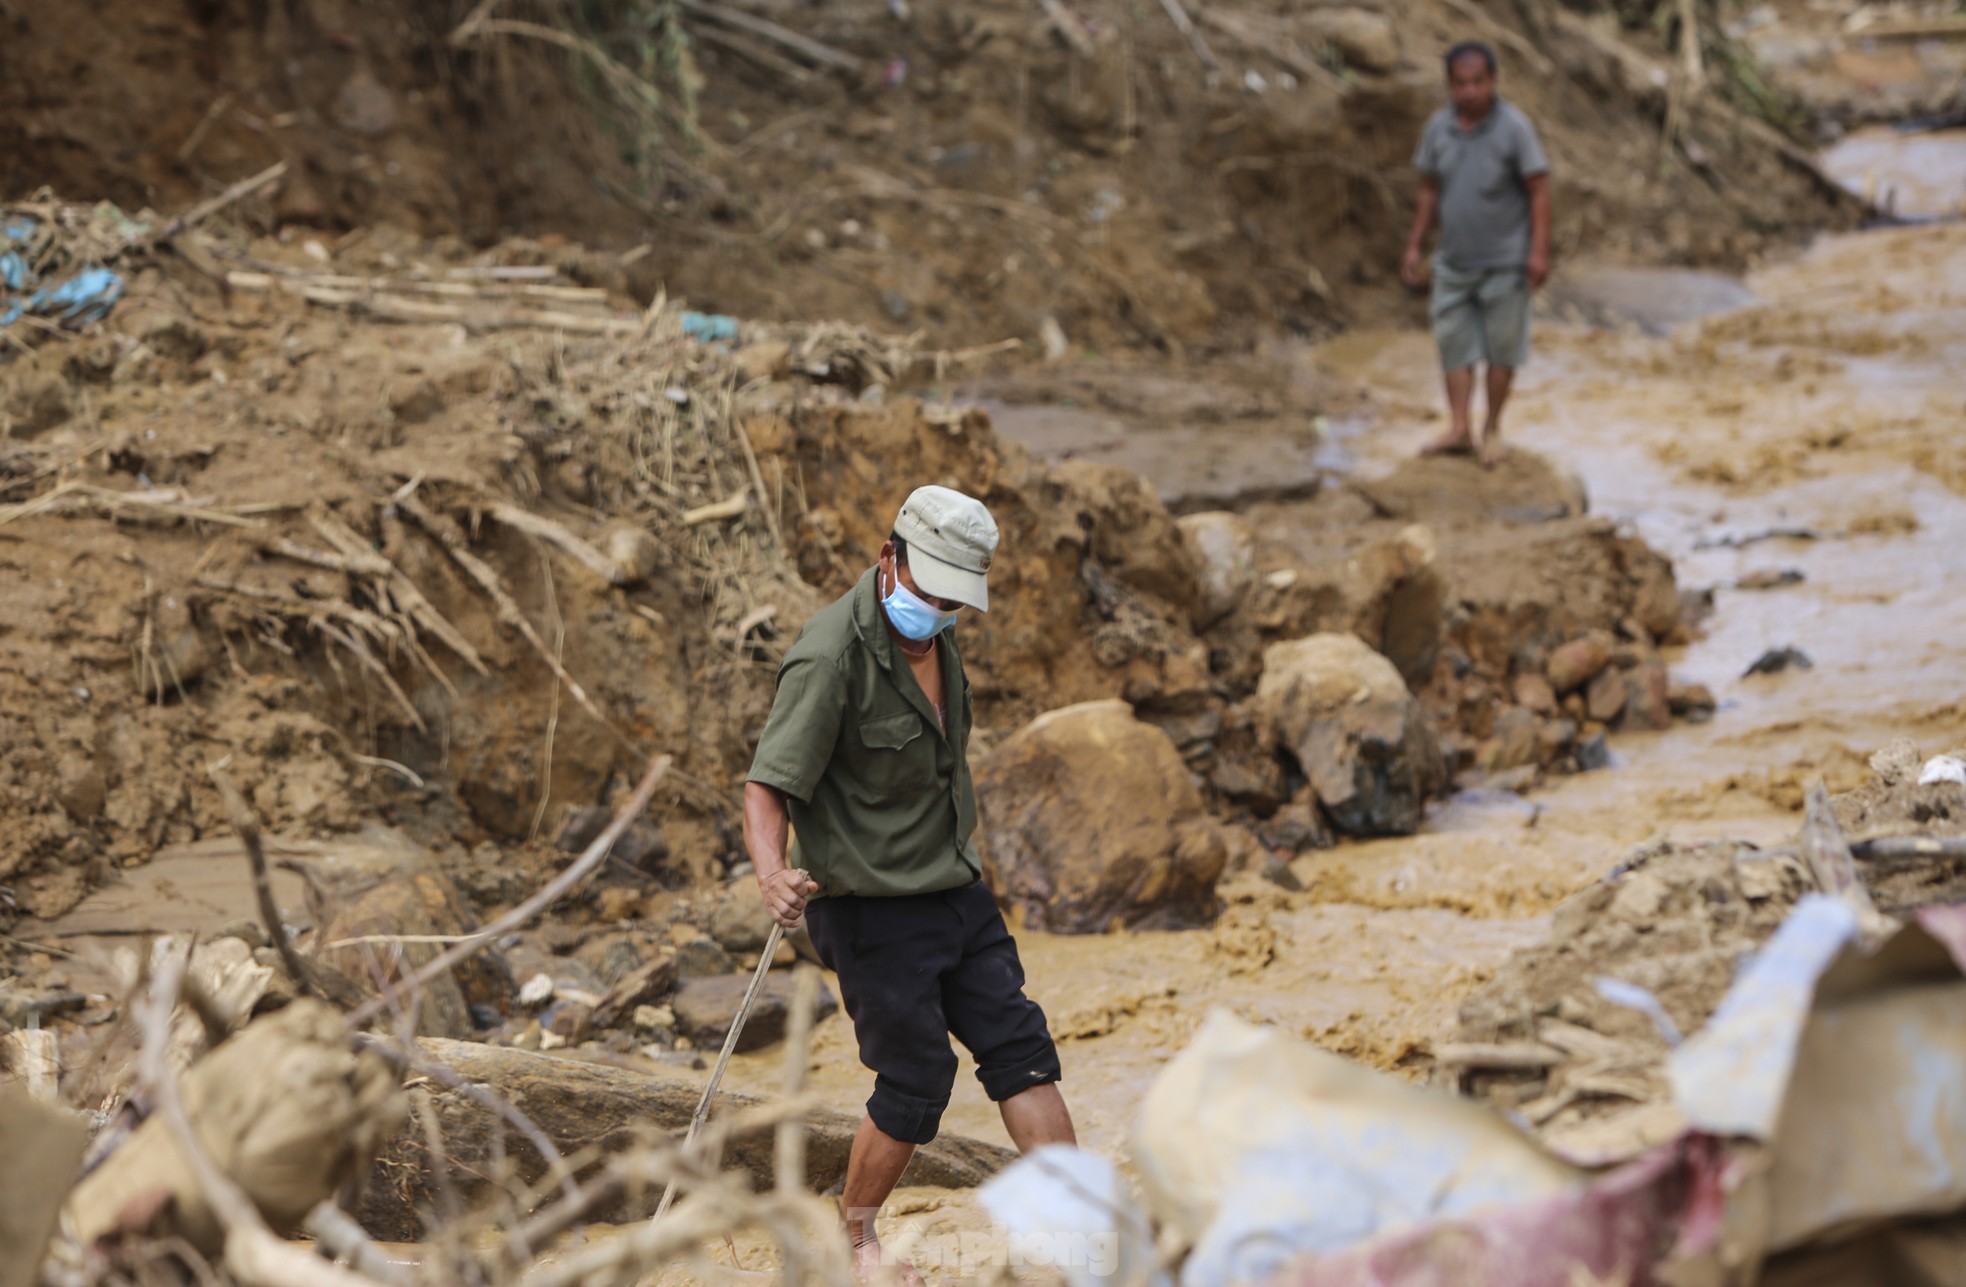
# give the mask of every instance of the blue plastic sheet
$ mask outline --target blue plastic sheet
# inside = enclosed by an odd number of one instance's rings
[[[9,295],[0,299],[0,327],[11,325],[25,315],[42,317],[73,327],[103,320],[123,295],[125,284],[121,274],[101,266],[84,267],[54,280],[43,282],[37,276],[25,253],[38,229],[38,222],[28,216],[12,216],[0,222],[0,283]]]
[[[738,320],[728,315],[710,314],[686,310],[681,317],[683,331],[686,337],[705,343],[736,340],[738,334]]]

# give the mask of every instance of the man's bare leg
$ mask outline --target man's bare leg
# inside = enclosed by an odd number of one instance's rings
[[[1492,468],[1501,460],[1504,450],[1501,438],[1501,415],[1510,393],[1514,372],[1513,368],[1489,365],[1486,374],[1487,413],[1480,445],[1480,462],[1486,468]]]
[[[1475,369],[1471,366],[1445,372],[1444,380],[1450,415],[1450,427],[1446,433],[1430,442],[1422,450],[1422,455],[1461,454],[1471,453],[1475,448],[1471,423],[1471,406],[1475,381]]]
[[[862,1278],[871,1280],[882,1266],[882,1253],[876,1228],[876,1217],[916,1150],[916,1145],[893,1138],[878,1128],[870,1117],[864,1117],[852,1145],[841,1200],[857,1269]],[[920,1275],[908,1264],[894,1266],[904,1283],[920,1283]]]
[[[1058,1144],[1076,1146],[1076,1135],[1069,1112],[1056,1083],[1047,1083],[1030,1088],[1001,1102],[999,1106],[1004,1125],[1021,1155],[1043,1145]]]

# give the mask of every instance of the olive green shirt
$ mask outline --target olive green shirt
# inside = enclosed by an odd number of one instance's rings
[[[847,894],[888,896],[935,892],[970,884],[980,877],[980,862],[971,840],[977,821],[976,797],[966,755],[972,710],[971,692],[951,630],[939,635],[947,733],[887,630],[871,569],[850,592],[811,618],[779,668],[774,702],[748,777],[785,794],[795,835],[791,864],[807,871],[825,896]]]

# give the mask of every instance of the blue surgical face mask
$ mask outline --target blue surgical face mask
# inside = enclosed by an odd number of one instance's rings
[[[880,600],[889,620],[900,634],[909,639],[919,641],[927,640],[954,624],[957,615],[953,612],[941,612],[899,582],[896,575],[891,577],[893,589]]]

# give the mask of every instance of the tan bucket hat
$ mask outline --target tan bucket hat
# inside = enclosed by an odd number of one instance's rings
[[[907,564],[917,585],[929,596],[955,601],[987,612],[988,606],[987,573],[1000,538],[998,526],[982,502],[945,486],[928,485],[917,488],[904,502],[892,529],[907,545]]]

